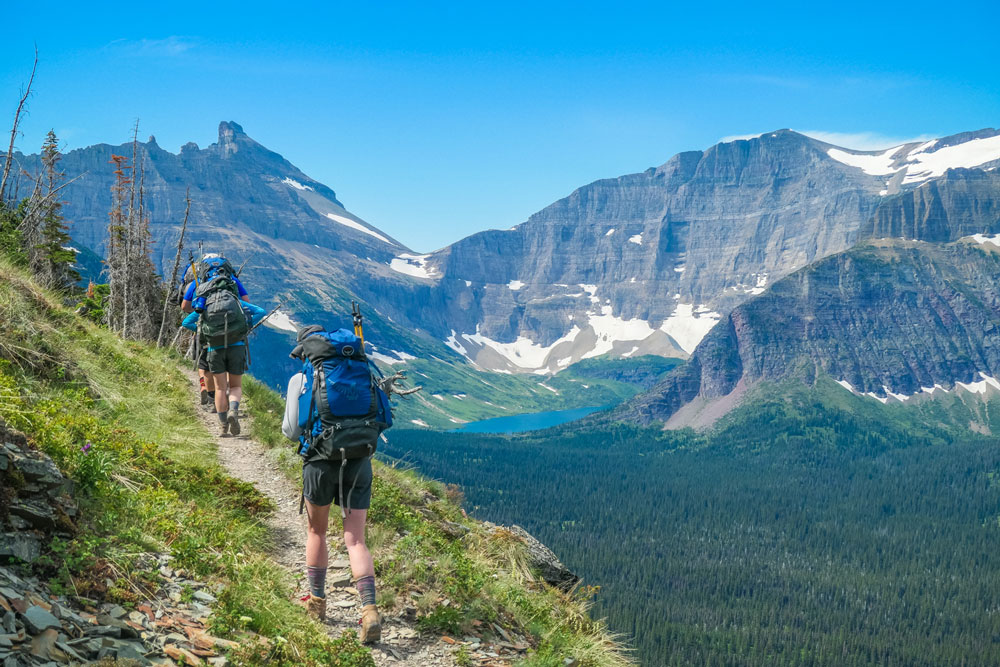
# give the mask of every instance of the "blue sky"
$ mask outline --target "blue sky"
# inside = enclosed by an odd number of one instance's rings
[[[219,120],[237,120],[248,134],[333,189],[350,210],[418,251],[430,251],[481,229],[510,227],[585,183],[658,166],[679,151],[705,148],[723,138],[787,127],[826,135],[849,147],[874,148],[909,139],[1000,125],[1000,75],[994,54],[1000,3],[901,3],[894,7],[865,3],[518,3],[381,3],[374,9],[339,3],[134,3],[126,9],[94,9],[92,3],[19,3],[11,10],[15,34],[0,45],[0,127],[7,127],[31,65],[33,42],[40,49],[39,69],[18,149],[35,152],[49,127],[55,129],[67,148],[125,141],[137,117],[142,135],[154,134],[162,147],[174,151],[189,140],[204,146],[215,141]]]

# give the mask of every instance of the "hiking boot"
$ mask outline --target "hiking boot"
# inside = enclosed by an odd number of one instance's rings
[[[213,402],[209,404],[209,413],[212,414],[217,414],[217,409],[214,403],[215,402]]]
[[[381,636],[381,617],[375,605],[365,605],[362,610],[360,641],[365,644],[375,643],[379,641]]]
[[[222,433],[220,433],[224,436],[228,435],[230,426],[229,420],[228,419],[225,421],[221,422],[221,427]]]
[[[230,412],[227,418],[227,423],[229,430],[232,435],[239,435],[241,431],[241,428],[238,415],[232,412]]]
[[[325,597],[310,596],[306,602],[306,612],[311,617],[322,622],[326,620],[326,603],[327,601]]]
[[[202,388],[200,392],[200,402],[203,406],[208,404],[210,400],[209,394],[206,389]]]

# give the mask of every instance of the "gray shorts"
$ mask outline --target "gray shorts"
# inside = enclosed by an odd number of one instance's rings
[[[233,375],[241,375],[245,372],[247,367],[246,360],[246,344],[209,350],[206,357],[209,371],[214,374],[227,373]]]
[[[303,467],[303,493],[306,500],[317,506],[326,506],[332,503],[341,505],[341,496],[350,509],[367,510],[370,506],[373,475],[370,457],[348,461],[343,468],[343,489],[340,488],[341,463],[327,460],[314,461],[305,463]]]
[[[208,354],[207,348],[201,347],[198,359],[197,366],[200,370],[209,371],[209,367],[207,358]]]

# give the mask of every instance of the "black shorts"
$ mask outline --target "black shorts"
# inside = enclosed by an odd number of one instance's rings
[[[373,476],[371,458],[349,460],[343,468],[343,488],[340,487],[341,463],[325,460],[308,462],[303,465],[303,493],[306,500],[317,506],[326,506],[332,503],[341,506],[341,496],[349,509],[367,510],[370,506]]]
[[[207,355],[208,370],[214,374],[227,373],[233,375],[242,375],[246,370],[246,344],[243,345],[233,346],[208,350]]]
[[[207,358],[208,352],[207,348],[201,347],[197,363],[197,367],[201,370],[208,371],[209,367]]]

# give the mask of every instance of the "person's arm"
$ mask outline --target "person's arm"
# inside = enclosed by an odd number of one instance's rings
[[[238,294],[240,299],[245,302],[249,302],[248,293],[238,278],[237,276],[233,278],[238,290]]]
[[[191,312],[183,321],[181,326],[192,331],[197,331],[197,324],[200,314],[196,312]]]
[[[300,372],[293,375],[289,381],[287,389],[285,411],[282,424],[282,433],[290,439],[295,440],[301,435],[301,429],[298,423],[298,412],[299,398],[302,392],[305,380],[305,374]]]
[[[192,302],[194,297],[195,283],[193,280],[185,291],[181,305],[182,312],[186,313],[190,313],[193,311]]]
[[[267,311],[253,304],[244,301],[243,307],[244,311],[248,313],[250,317],[250,326],[253,327],[267,314]]]

